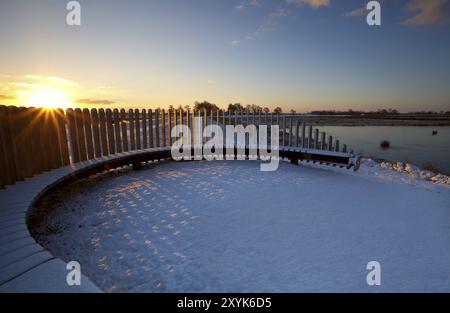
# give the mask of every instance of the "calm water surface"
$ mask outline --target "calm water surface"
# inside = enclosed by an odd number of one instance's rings
[[[420,166],[431,164],[445,174],[450,174],[450,126],[441,127],[411,126],[326,126],[324,127],[319,127],[320,131],[324,131],[339,139],[350,147],[356,152],[366,157],[380,158],[392,161],[406,161]],[[389,149],[384,150],[379,146],[382,140],[388,140],[391,145]],[[437,130],[438,134],[433,137],[432,130]]]

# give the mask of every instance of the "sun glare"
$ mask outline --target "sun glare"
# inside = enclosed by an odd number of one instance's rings
[[[44,90],[35,91],[31,93],[28,99],[28,106],[38,107],[51,108],[51,109],[56,108],[66,108],[71,106],[72,104],[69,99],[66,93],[60,90],[54,89],[42,89]]]

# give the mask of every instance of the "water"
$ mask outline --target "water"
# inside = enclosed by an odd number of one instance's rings
[[[349,147],[362,156],[389,160],[390,161],[406,161],[419,166],[430,165],[438,169],[441,173],[450,174],[450,126],[439,127],[415,126],[326,126],[317,128],[330,134],[339,139],[343,143],[347,144]],[[380,147],[380,143],[384,140],[390,141],[390,148],[385,150]],[[433,137],[432,130],[437,130],[438,134]]]

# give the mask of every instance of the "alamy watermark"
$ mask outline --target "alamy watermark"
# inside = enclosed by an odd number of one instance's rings
[[[259,158],[262,162],[260,165],[260,171],[274,171],[278,169],[279,161],[279,125],[271,125],[270,128],[266,125],[261,125],[257,126],[252,124],[245,125],[226,125],[224,130],[221,125],[215,124],[205,125],[203,118],[195,117],[192,129],[186,125],[177,125],[172,128],[170,134],[173,141],[171,148],[172,158],[177,161],[184,160],[235,160],[245,160],[247,156],[251,160],[256,160]]]
[[[80,286],[81,284],[81,267],[79,262],[75,261],[71,261],[67,263],[66,268],[69,272],[66,276],[66,282],[68,286]]]
[[[381,284],[381,266],[379,262],[377,261],[371,261],[367,263],[366,269],[371,271],[367,274],[366,279],[366,281],[369,286],[380,286]]]

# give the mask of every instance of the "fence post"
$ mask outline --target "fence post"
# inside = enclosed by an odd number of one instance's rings
[[[101,150],[100,132],[99,129],[99,119],[97,111],[98,110],[94,108],[92,109],[91,110],[91,118],[93,129],[94,148],[95,152],[95,157],[99,158],[102,155]]]
[[[25,154],[25,165],[24,163],[26,177],[30,177],[34,175],[35,171],[35,159],[33,153],[32,145],[33,143],[32,139],[31,118],[31,109],[21,108],[19,110],[22,127],[22,137],[23,151]],[[57,127],[56,120],[52,119],[51,123],[52,135],[56,137],[53,149],[55,154],[52,154],[52,166],[56,167],[60,166],[59,149],[59,145],[57,139]],[[53,114],[53,110],[50,112]]]
[[[302,133],[301,137],[302,139],[302,148],[306,148],[307,147],[306,142],[306,125],[303,121],[302,126],[302,131],[301,129]]]
[[[115,144],[114,131],[112,123],[112,112],[110,109],[106,109],[106,118],[107,134],[108,140],[109,154],[114,154],[116,153],[115,148]]]
[[[72,162],[77,164],[80,160],[78,145],[78,141],[76,129],[75,118],[75,113],[73,109],[69,108],[66,111],[66,115],[68,122],[69,130],[70,144],[72,155]],[[42,140],[44,136],[41,135],[41,141],[43,145],[45,144]],[[45,157],[46,156],[43,156],[42,161],[44,161]],[[38,116],[42,113],[39,111]],[[43,166],[46,163],[42,162]],[[37,121],[40,122],[40,120]]]
[[[326,132],[322,132],[321,135],[321,148],[322,150],[326,150],[327,145],[326,144]]]
[[[146,109],[143,109],[142,112],[142,138],[143,136],[142,145],[143,149],[147,149],[148,148],[147,135],[147,114]]]
[[[167,121],[168,129],[168,145],[171,146],[172,144],[172,139],[171,135],[172,123],[175,127],[176,121],[176,110],[170,110],[169,108],[167,115],[168,115]],[[173,123],[172,120],[172,111],[173,111]]]
[[[130,139],[130,150],[132,151],[136,150],[135,131],[134,117],[134,113],[133,109],[129,109],[128,114],[129,129]]]
[[[313,127],[314,126],[310,125],[308,131],[308,148],[312,148],[313,146],[313,140],[312,135],[313,131]]]
[[[62,166],[65,166],[69,164],[68,142],[67,138],[66,127],[67,121],[63,110],[59,108],[59,109],[56,110],[57,114],[58,126],[58,139],[60,148],[61,156],[61,162]],[[35,147],[35,143],[33,143],[33,147]]]
[[[162,113],[162,146],[165,147],[166,147],[166,124],[165,111],[163,108]]]
[[[115,142],[117,153],[121,153],[123,151],[122,147],[121,130],[121,125],[119,111],[118,109],[114,109],[113,112],[114,127],[115,137]]]
[[[290,120],[289,131],[289,145],[290,147],[293,146],[293,120],[291,116]]]
[[[154,147],[153,134],[153,113],[151,109],[149,109],[148,113],[149,131],[149,147],[152,148]]]
[[[78,140],[80,157],[80,161],[87,161],[86,144],[84,132],[84,126],[83,121],[82,112],[80,108],[76,108],[75,111],[75,120],[76,124],[77,136]]]
[[[93,159],[94,157],[93,137],[92,134],[92,127],[91,129],[92,123],[91,118],[89,110],[86,108],[84,109],[83,110],[83,118],[85,129],[87,148],[88,159]]]
[[[0,128],[2,137],[2,141],[4,149],[3,154],[6,162],[1,162],[5,164],[0,165],[5,167],[5,171],[7,175],[4,180],[4,184],[10,184],[14,183],[17,179],[16,164],[16,160],[14,157],[14,150],[13,141],[10,124],[11,121],[8,112],[8,108],[5,106],[0,106]]]
[[[159,109],[156,109],[155,112],[155,127],[156,143],[156,147],[160,147],[160,137],[159,132],[160,134],[159,127],[159,111],[160,113]]]
[[[135,123],[135,128],[136,136],[135,134],[136,145],[136,149],[139,150],[141,149],[141,136],[140,117],[140,113],[139,109],[135,109],[134,113]]]
[[[314,149],[319,149],[319,129],[316,128],[315,131],[315,140]]]
[[[328,138],[328,150],[331,151],[332,151],[333,145],[333,138],[334,137],[330,136]]]

